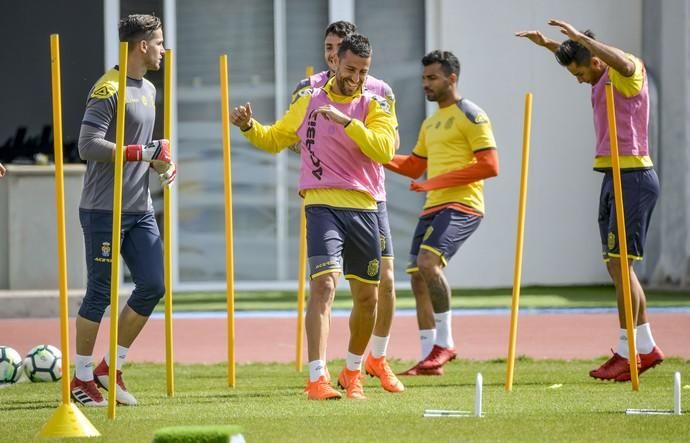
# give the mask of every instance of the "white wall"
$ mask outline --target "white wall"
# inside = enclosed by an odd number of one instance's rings
[[[479,229],[450,263],[447,275],[452,286],[512,286],[520,170],[524,95],[528,90],[534,93],[532,136],[522,284],[585,284],[609,281],[600,256],[600,243],[596,219],[601,174],[591,171],[594,141],[589,85],[580,85],[554,58],[549,52],[513,35],[515,31],[540,28],[549,38],[563,40],[560,33],[546,24],[549,18],[564,19],[579,28],[593,30],[600,40],[639,55],[641,48],[641,0],[578,1],[514,0],[463,1],[443,0],[441,4],[440,49],[452,50],[461,60],[460,93],[480,106],[489,114],[494,127],[501,163],[501,175],[485,184],[487,215]]]

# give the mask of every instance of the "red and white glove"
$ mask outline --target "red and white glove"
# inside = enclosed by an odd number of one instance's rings
[[[166,163],[172,163],[172,158],[170,148],[170,142],[166,139],[162,139],[160,140],[155,140],[145,145],[127,145],[125,148],[125,161],[131,162],[138,161],[147,161],[145,162],[160,161]]]

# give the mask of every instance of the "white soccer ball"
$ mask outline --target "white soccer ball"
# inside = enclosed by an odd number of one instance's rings
[[[24,360],[23,366],[25,374],[32,382],[53,381],[60,380],[62,376],[62,356],[60,350],[51,345],[38,345],[31,349]]]
[[[14,383],[17,382],[21,375],[22,363],[21,355],[17,351],[10,347],[4,346],[0,346],[0,384]]]

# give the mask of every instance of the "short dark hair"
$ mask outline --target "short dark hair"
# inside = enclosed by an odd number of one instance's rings
[[[564,41],[554,53],[555,56],[559,64],[563,66],[567,66],[574,62],[578,66],[586,66],[590,63],[592,56],[591,52],[584,46],[570,39],[565,41]],[[583,33],[591,39],[595,39],[594,32],[587,30]]]
[[[360,57],[365,58],[370,57],[372,52],[370,43],[367,37],[361,34],[354,33],[344,38],[338,50],[338,57],[341,59],[347,50]]]
[[[144,40],[150,40],[154,31],[159,30],[162,26],[160,18],[154,15],[134,14],[121,19],[118,26],[120,42],[135,43]]]
[[[449,76],[454,73],[459,77],[460,71],[460,63],[457,57],[451,51],[446,51],[434,50],[425,55],[422,59],[422,66],[428,66],[435,63],[439,63],[441,65],[442,69],[446,76]]]
[[[334,34],[340,37],[340,38],[344,38],[351,34],[355,33],[357,29],[356,25],[350,22],[346,21],[337,21],[330,24],[326,29],[324,36],[324,38],[330,34]]]

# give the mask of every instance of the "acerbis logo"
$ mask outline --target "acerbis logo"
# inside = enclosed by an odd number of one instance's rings
[[[310,159],[312,164],[312,175],[318,180],[322,180],[323,170],[320,160],[316,155],[313,150],[312,145],[315,143],[314,140],[316,129],[316,118],[317,116],[312,109],[309,115],[307,124],[308,126],[306,136],[305,146],[309,154]]]

